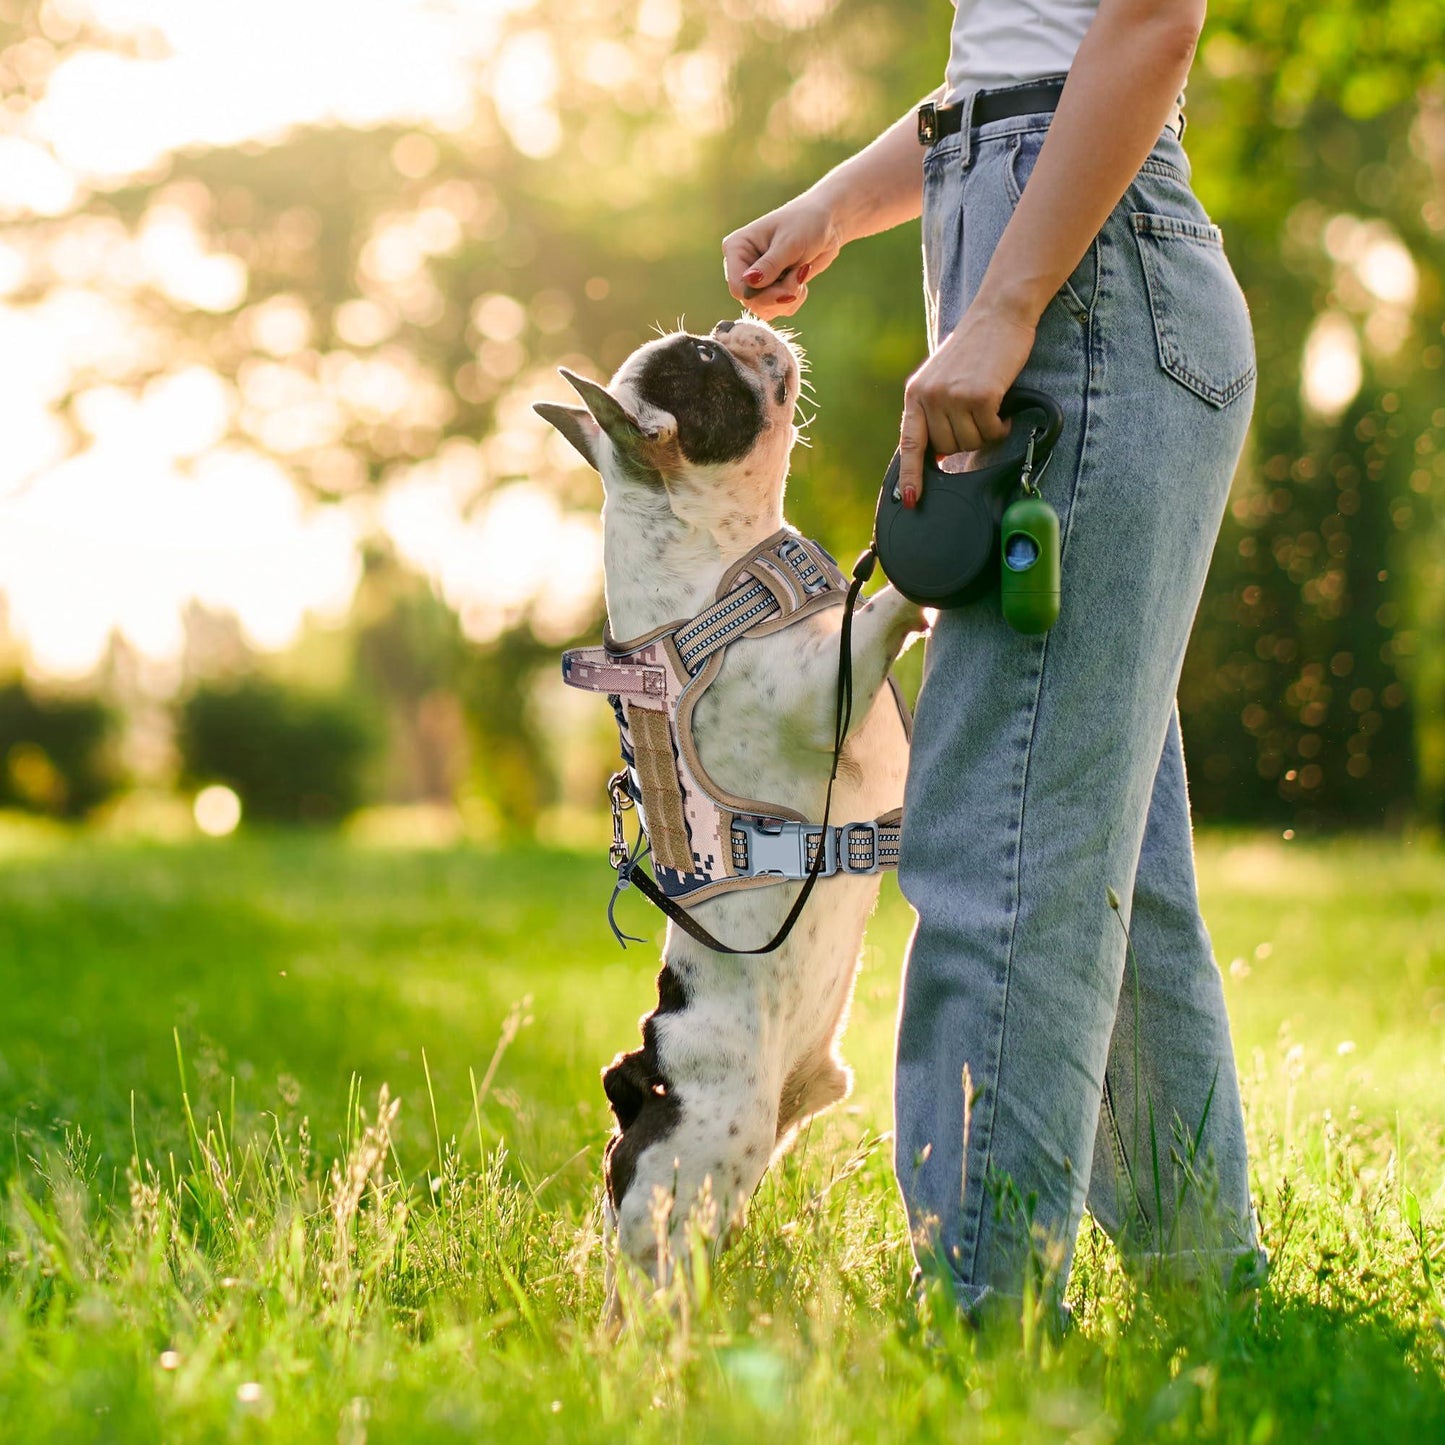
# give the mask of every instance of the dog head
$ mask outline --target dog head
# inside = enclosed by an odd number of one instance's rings
[[[762,501],[780,494],[796,432],[792,421],[800,383],[800,354],[782,334],[755,320],[720,321],[707,336],[678,332],[645,344],[626,359],[606,388],[563,369],[562,373],[586,404],[581,408],[538,402],[534,409],[560,431],[603,478],[609,494],[633,488],[664,491],[674,511],[690,511],[711,500],[725,507]]]

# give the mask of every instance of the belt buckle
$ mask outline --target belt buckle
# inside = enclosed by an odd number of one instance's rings
[[[919,107],[917,114],[917,135],[921,146],[932,146],[937,140],[939,136],[936,103],[928,102]]]

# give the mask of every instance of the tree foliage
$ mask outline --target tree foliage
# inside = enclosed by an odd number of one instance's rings
[[[942,74],[951,6],[940,0],[903,12],[878,0],[538,1],[512,6],[497,50],[478,71],[476,117],[460,129],[310,127],[256,144],[172,154],[157,174],[90,194],[62,216],[14,218],[4,235],[28,260],[12,305],[36,305],[73,279],[57,260],[87,247],[96,259],[89,281],[145,338],[126,355],[78,364],[56,409],[82,447],[84,396],[99,385],[138,389],[186,364],[207,366],[235,388],[231,443],[276,457],[318,508],[380,498],[433,467],[468,527],[510,486],[541,489],[563,516],[596,512],[597,483],[529,414],[532,398],[563,394],[557,362],[605,374],[659,324],[704,327],[735,309],[722,283],[718,241],[730,229],[790,196],[904,110]],[[1445,20],[1432,1],[1215,0],[1189,89],[1189,145],[1200,195],[1222,226],[1256,320],[1261,374],[1255,424],[1180,689],[1199,813],[1309,825],[1439,816],[1445,803],[1445,613],[1441,235],[1445,230]],[[410,677],[401,662],[425,609],[404,573],[421,565],[379,524],[367,543],[388,565],[371,568],[359,596],[357,665],[412,706],[444,693],[471,718],[473,775],[504,816],[530,820],[554,789],[530,710],[531,677],[568,638],[595,630],[601,604],[559,607],[554,584],[489,610],[484,579],[431,578],[459,633]],[[798,323],[821,408],[795,464],[789,514],[844,556],[865,538],[873,486],[891,452],[902,383],[924,351],[916,227],[855,245],[818,284]],[[211,250],[245,264],[244,299],[209,311],[110,264],[164,207],[183,215]],[[43,97],[49,65],[77,47],[119,42],[77,27],[61,32],[30,0],[7,0],[0,63],[17,81],[17,114]],[[1306,351],[1322,336],[1360,366],[1356,394],[1322,409],[1302,389]],[[549,536],[518,536],[518,552],[548,548]]]

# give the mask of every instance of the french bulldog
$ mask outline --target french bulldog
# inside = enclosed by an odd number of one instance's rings
[[[704,1200],[706,1237],[720,1241],[737,1225],[766,1170],[805,1120],[847,1096],[852,1078],[838,1051],[878,876],[820,878],[794,930],[774,953],[750,957],[712,951],[669,923],[654,1010],[641,1020],[642,1048],[618,1056],[603,1075],[618,1125],[606,1148],[604,1218],[614,1244],[661,1284],[678,1254],[690,1213]],[[757,320],[721,321],[705,336],[680,331],[642,345],[605,386],[562,371],[585,405],[535,404],[602,478],[605,600],[610,637],[636,639],[708,608],[728,567],[780,530],[803,357],[790,338]],[[842,607],[834,605],[762,637],[745,636],[727,649],[721,670],[692,714],[696,750],[711,778],[735,796],[778,803],[820,821],[832,762]],[[854,709],[833,792],[832,822],[875,818],[902,803],[908,748],[906,721],[885,681],[896,657],[923,625],[920,611],[888,585],[857,609],[852,636]],[[736,948],[759,947],[775,935],[802,884],[783,883],[729,893],[689,906],[692,917]]]

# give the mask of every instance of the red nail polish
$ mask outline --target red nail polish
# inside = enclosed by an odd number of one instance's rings
[[[779,295],[776,299],[780,304],[789,304],[796,300],[796,294]]]
[[[805,263],[797,268],[796,279],[799,284],[806,282],[811,270],[810,265]]]
[[[760,270],[754,269],[745,274],[744,279],[748,284],[756,286],[763,280],[763,274]]]
[[[915,508],[917,500],[917,493],[915,487],[909,486],[904,489],[903,494],[903,504],[907,509],[911,509]]]

